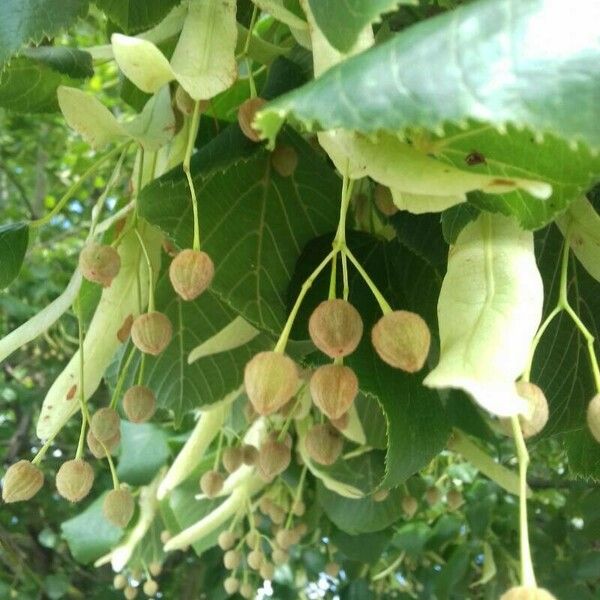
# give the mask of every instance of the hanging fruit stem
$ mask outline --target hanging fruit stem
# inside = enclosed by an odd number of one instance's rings
[[[112,396],[111,401],[109,406],[112,408],[116,408],[122,387],[124,383],[125,378],[129,369],[130,364],[134,355],[136,348],[132,345],[124,365],[120,371],[116,385]]]
[[[144,255],[147,264],[148,274],[148,312],[153,312],[155,307],[154,300],[154,272],[151,261],[144,242],[136,227],[135,232],[137,237]]]
[[[79,359],[79,384],[78,395],[82,417],[82,422],[75,459],[80,459],[83,455],[86,430],[86,426],[89,419],[89,415],[86,402],[84,388],[84,360],[83,325],[83,320],[81,304],[78,298],[74,304],[74,309],[77,315],[78,325]]]
[[[112,478],[113,484],[113,488],[117,491],[120,487],[120,485],[112,457],[109,450],[101,440],[98,440],[100,444],[104,450],[109,466]]]
[[[519,465],[519,513],[520,535],[521,582],[524,587],[537,587],[533,566],[529,541],[527,506],[527,470],[529,463],[529,456],[522,432],[518,416],[512,416],[511,421]]]
[[[199,216],[198,212],[197,199],[194,185],[190,170],[190,162],[195,140],[198,132],[200,120],[200,101],[196,100],[194,105],[187,143],[183,164],[183,168],[190,190],[192,205],[194,223],[193,224],[193,250],[200,250],[200,245]]]

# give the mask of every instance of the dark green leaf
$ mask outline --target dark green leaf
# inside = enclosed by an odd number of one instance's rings
[[[400,550],[406,552],[409,556],[416,557],[422,553],[428,540],[431,535],[431,530],[427,524],[423,522],[418,521],[405,524],[399,528],[393,537],[392,544]]]
[[[94,3],[115,23],[127,34],[133,34],[150,28],[158,24],[170,11],[174,7],[181,3],[182,0],[143,0],[141,3],[140,0],[94,0]]]
[[[258,120],[265,136],[273,140],[286,116],[313,129],[346,129],[372,133],[381,130],[401,132],[415,126],[434,131],[448,123],[460,124],[470,119],[499,126],[509,123],[528,128],[536,134],[551,133],[569,142],[582,141],[595,150],[600,148],[600,125],[595,108],[600,88],[598,73],[600,47],[596,23],[600,16],[597,0],[581,0],[574,11],[569,4],[543,0],[515,1],[483,0],[466,4],[453,11],[428,19],[394,36],[391,40],[333,67],[317,80],[271,103]],[[578,32],[571,39],[565,31]],[[563,40],[563,43],[548,43],[548,40]]]
[[[88,0],[4,0],[0,5],[0,69],[12,54],[16,53],[20,48],[32,42],[39,43],[45,37],[52,38],[88,13]]]
[[[18,275],[22,265],[28,245],[29,237],[29,229],[26,223],[17,223],[0,226],[0,289],[4,288],[10,284]]]
[[[170,456],[170,452],[165,431],[159,427],[150,423],[134,424],[127,421],[121,421],[121,448],[117,472],[120,480],[131,485],[136,486],[148,484],[156,475],[158,469],[164,465]]]
[[[435,586],[439,600],[446,600],[451,597],[451,593],[454,587],[462,581],[469,567],[470,557],[470,548],[466,545],[461,545],[454,550],[448,561],[443,567],[438,577],[435,582]]]
[[[83,512],[63,523],[61,527],[63,535],[66,540],[72,555],[79,562],[85,564],[90,563],[110,550],[118,542],[122,535],[122,530],[108,522],[103,516],[102,507],[104,495],[102,495],[86,508]]]
[[[343,52],[348,52],[354,44],[363,29],[377,20],[382,13],[395,9],[402,0],[309,0],[310,7],[319,28],[326,37],[331,45]],[[405,4],[417,4],[414,0],[405,0]]]
[[[92,77],[94,73],[93,68],[91,55],[87,52],[73,48],[64,47],[42,46],[32,48],[26,48],[22,53],[23,56],[51,67],[58,72],[69,76],[73,78],[83,78]]]
[[[442,230],[443,236],[447,244],[454,244],[458,236],[462,230],[467,224],[476,219],[480,212],[477,207],[469,203],[461,203],[442,212],[441,218]]]
[[[376,563],[391,539],[392,532],[387,530],[357,535],[352,535],[340,530],[335,530],[330,536],[333,543],[348,559],[368,564],[372,564]]]

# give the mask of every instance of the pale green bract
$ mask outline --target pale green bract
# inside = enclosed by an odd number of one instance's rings
[[[576,257],[589,274],[600,282],[600,216],[589,201],[584,196],[573,202],[565,213],[557,218],[556,222],[564,236],[568,238],[569,243]]]
[[[524,400],[518,396],[514,382],[525,369],[532,341],[541,320],[543,301],[543,283],[535,261],[532,232],[522,231],[515,220],[500,215],[484,214],[464,228],[450,252],[447,272],[442,285],[438,303],[438,315],[441,350],[439,364],[424,380],[425,385],[436,388],[461,388],[469,394],[484,408],[497,416],[512,416],[524,410]]]
[[[230,87],[237,77],[237,67],[235,57],[235,49],[237,40],[236,7],[234,0],[190,0],[188,9],[181,33],[170,62],[156,46],[149,40],[117,34],[111,37],[113,53],[119,67],[128,79],[144,92],[153,93],[170,81],[177,80],[190,96],[195,100],[209,99]]]

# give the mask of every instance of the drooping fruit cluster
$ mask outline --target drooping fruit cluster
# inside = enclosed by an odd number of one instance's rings
[[[313,461],[321,465],[330,465],[334,464],[341,454],[344,442],[342,437],[336,429],[329,424],[314,424],[308,431],[304,440],[306,451]]]
[[[199,250],[185,249],[178,253],[171,263],[169,269],[169,277],[172,285],[175,291],[183,300],[190,301],[195,299],[209,287],[212,281],[214,274],[214,265],[212,259],[204,252]]]
[[[359,313],[348,301],[340,299],[329,299],[318,305],[310,316],[309,323],[309,333],[312,340],[321,351],[331,358],[340,358],[349,355],[357,348],[363,333],[363,323]]]
[[[135,346],[142,352],[156,356],[162,352],[168,345],[172,338],[172,325],[168,317],[162,313],[157,311],[153,311],[139,316],[134,320],[131,331],[132,340]]]
[[[21,460],[9,467],[5,474],[2,492],[2,499],[7,503],[26,501],[32,498],[43,486],[44,478],[42,471],[29,461],[25,460]]]
[[[256,97],[245,100],[239,107],[238,112],[238,123],[242,131],[247,138],[254,142],[259,142],[261,138],[259,132],[253,127],[253,123],[256,113],[266,104],[266,100],[259,97]]]
[[[92,282],[100,284],[104,287],[108,287],[119,272],[121,264],[120,256],[116,250],[111,246],[94,243],[88,243],[82,250],[79,256],[79,268],[84,278]]]

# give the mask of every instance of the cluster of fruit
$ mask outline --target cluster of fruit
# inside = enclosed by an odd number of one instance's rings
[[[117,574],[113,580],[113,585],[115,589],[122,590],[126,600],[134,600],[138,595],[138,583],[142,577],[142,572],[133,572],[130,577],[123,573]],[[151,562],[147,568],[147,575],[146,580],[141,587],[144,594],[148,597],[152,597],[156,596],[159,590],[159,585],[156,579],[162,572],[162,564],[159,562]]]

